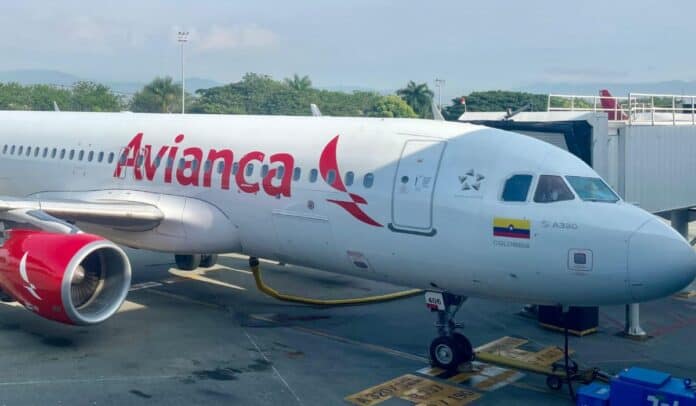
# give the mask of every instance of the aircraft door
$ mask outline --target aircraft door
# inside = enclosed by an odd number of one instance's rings
[[[436,180],[443,151],[445,147],[445,142],[432,140],[408,140],[403,148],[397,169],[393,187],[392,204],[392,222],[388,227],[393,231],[427,235],[434,235],[436,231],[433,227],[432,220],[433,198]]]

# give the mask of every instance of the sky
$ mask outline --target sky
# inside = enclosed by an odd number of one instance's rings
[[[541,82],[631,82],[696,79],[696,54],[693,50],[696,37],[696,2],[625,0],[598,1],[504,0],[469,1],[353,0],[242,1],[232,0],[146,0],[92,1],[0,0],[0,70],[49,69],[103,81],[147,81],[158,75],[180,76],[180,51],[175,34],[182,29],[191,33],[186,48],[186,77],[199,77],[226,83],[239,80],[245,72],[265,73],[280,79],[296,73],[310,76],[316,86],[382,89],[397,89],[410,80],[432,84],[435,78],[445,79],[444,98],[477,89],[511,89]]]

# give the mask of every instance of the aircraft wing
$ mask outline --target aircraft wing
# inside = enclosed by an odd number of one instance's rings
[[[0,197],[0,219],[20,223],[28,223],[45,230],[64,232],[69,232],[65,227],[73,227],[68,223],[81,222],[123,230],[144,231],[156,228],[164,218],[163,212],[154,205],[136,202],[116,202],[108,201],[92,202],[68,200],[25,200]]]

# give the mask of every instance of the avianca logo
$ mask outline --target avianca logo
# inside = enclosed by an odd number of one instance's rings
[[[320,159],[319,165],[320,173],[325,182],[334,189],[348,194],[350,200],[346,201],[330,199],[326,201],[336,204],[341,207],[361,222],[374,226],[381,227],[383,226],[366,214],[357,204],[367,204],[367,201],[362,197],[356,194],[348,192],[342,180],[342,176],[338,167],[337,156],[337,147],[339,136],[337,135],[324,147]],[[333,170],[337,176],[333,176],[333,183],[329,182],[329,172]]]
[[[164,166],[163,183],[177,183],[184,186],[212,187],[214,169],[222,165],[219,177],[221,189],[230,190],[235,154],[231,149],[211,149],[205,154],[201,148],[193,146],[182,149],[181,145],[185,138],[184,134],[180,134],[174,138],[174,145],[165,145],[158,148],[156,153],[154,146],[149,144],[143,145],[143,133],[138,133],[130,141],[121,153],[113,175],[118,178],[123,177],[125,168],[132,168],[133,178],[138,181],[153,181],[160,171],[160,167]],[[237,164],[237,168],[234,174],[234,180],[240,192],[256,194],[261,191],[272,197],[291,196],[292,177],[294,166],[294,157],[288,153],[281,152],[268,155],[260,151],[252,151],[242,155]],[[325,182],[334,189],[346,193],[349,200],[326,199],[327,201],[338,205],[358,220],[371,226],[383,226],[366,214],[358,205],[368,203],[363,197],[347,191],[338,167],[336,152],[339,136],[337,135],[324,148],[320,157],[319,167],[320,173]],[[247,179],[246,167],[254,162],[269,164],[269,169],[260,183]],[[329,174],[331,170],[335,171],[333,182],[329,182]]]

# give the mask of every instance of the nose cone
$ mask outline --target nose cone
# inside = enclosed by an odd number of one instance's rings
[[[696,276],[696,253],[683,237],[668,225],[655,218],[648,221],[638,228],[630,237],[628,253],[628,266],[631,294],[636,302],[646,301],[663,297],[670,295],[680,290],[693,281]]]

